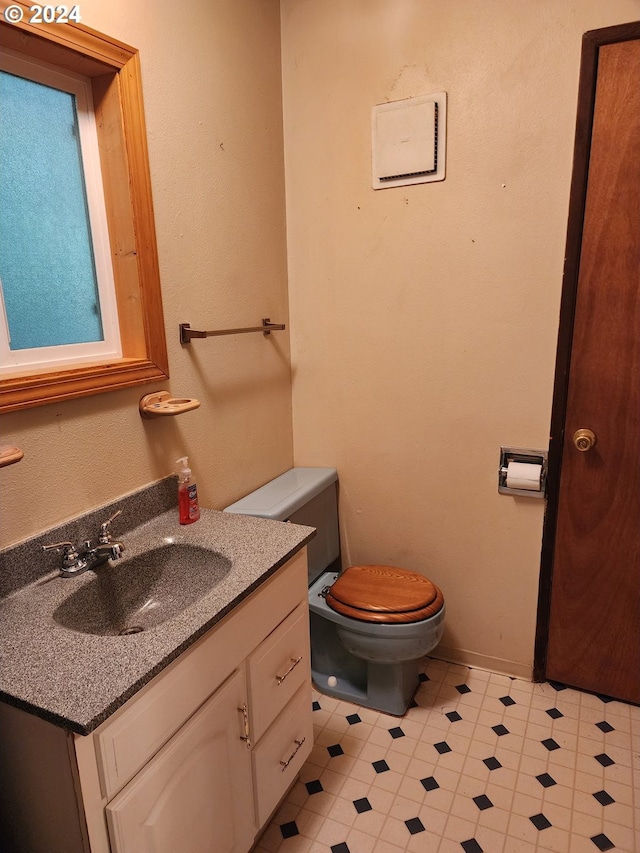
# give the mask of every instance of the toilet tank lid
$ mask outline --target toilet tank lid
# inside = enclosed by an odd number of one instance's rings
[[[238,501],[225,508],[225,512],[262,517],[282,521],[286,520],[297,510],[324,490],[338,479],[337,469],[331,468],[316,468],[294,467]]]

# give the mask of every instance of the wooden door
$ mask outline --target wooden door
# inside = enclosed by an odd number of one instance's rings
[[[582,74],[582,104],[591,110],[590,128],[579,115],[576,148],[585,151],[586,182],[581,205],[573,186],[569,234],[582,226],[576,269],[575,307],[564,420],[550,599],[546,677],[563,683],[632,702],[640,702],[640,24],[620,28],[625,39],[608,43],[617,27],[587,35],[605,34],[605,39],[592,50],[593,83]],[[575,435],[582,428],[594,433],[596,444],[585,450],[590,441]],[[595,101],[583,91],[595,83]]]
[[[238,671],[230,678],[114,799],[106,808],[113,853],[179,853],[245,853],[251,846],[256,831],[252,787],[251,755],[241,738],[243,718],[238,709],[247,702],[244,671]]]

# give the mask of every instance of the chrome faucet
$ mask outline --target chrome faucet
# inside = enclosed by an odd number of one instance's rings
[[[110,532],[110,524],[121,514],[122,510],[117,510],[110,518],[100,525],[100,531],[97,543],[94,547],[91,540],[85,540],[79,547],[70,542],[60,542],[42,546],[44,551],[54,550],[62,555],[62,566],[60,570],[61,577],[73,577],[83,573],[89,569],[93,569],[110,559],[116,560],[121,557],[125,547],[123,543],[112,539]]]

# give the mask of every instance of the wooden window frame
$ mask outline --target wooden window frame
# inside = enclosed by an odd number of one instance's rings
[[[166,379],[169,375],[141,85],[139,55],[137,50],[80,24],[33,24],[28,22],[29,5],[18,3],[26,12],[21,23],[9,24],[0,19],[0,39],[5,47],[90,78],[93,95],[123,357],[119,359],[55,369],[46,368],[7,375],[0,379],[0,412],[7,412]]]

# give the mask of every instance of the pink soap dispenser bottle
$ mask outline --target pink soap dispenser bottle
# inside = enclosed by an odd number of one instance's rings
[[[178,470],[178,498],[179,520],[180,524],[190,524],[196,521],[200,518],[200,512],[198,500],[196,483],[192,479],[192,472],[188,465],[188,457],[184,457],[177,460]]]

